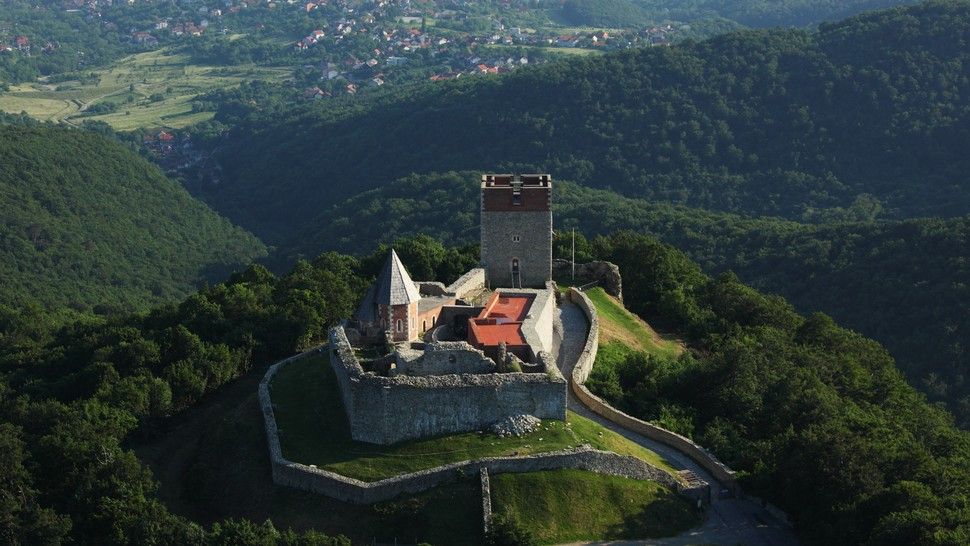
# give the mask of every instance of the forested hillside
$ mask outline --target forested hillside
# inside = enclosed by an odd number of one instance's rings
[[[687,20],[713,16],[724,18],[750,27],[789,26],[802,26],[837,20],[868,10],[892,7],[897,5],[915,3],[895,0],[712,0],[689,0],[683,1],[661,0],[640,0],[638,3],[650,14],[663,14],[671,18],[681,18]]]
[[[618,234],[600,240],[588,251],[621,265],[628,307],[683,335],[695,349],[677,360],[644,359],[635,354],[616,377],[600,373],[595,377],[605,394],[638,400],[641,405],[628,409],[651,419],[658,410],[676,416],[681,430],[706,444],[743,474],[746,489],[777,502],[795,517],[797,534],[809,544],[966,544],[970,516],[964,499],[970,484],[970,437],[949,424],[947,414],[926,404],[901,378],[888,354],[877,344],[842,329],[825,316],[799,317],[782,299],[765,296],[727,276],[711,280],[682,254],[649,237]],[[0,344],[0,442],[5,449],[1,512],[5,542],[280,544],[337,544],[326,536],[277,531],[271,523],[221,522],[208,530],[172,513],[156,499],[154,477],[121,441],[153,434],[180,413],[195,411],[199,400],[243,376],[258,377],[269,362],[325,339],[327,328],[352,310],[384,253],[361,260],[330,253],[277,278],[257,265],[182,301],[95,327],[84,325],[38,331],[36,323],[6,324]],[[407,266],[436,277],[469,254],[422,239],[396,243]],[[221,439],[228,447],[241,440],[239,436]]]
[[[222,183],[196,189],[218,210],[274,242],[305,227],[320,207],[411,173],[462,169],[542,171],[589,186],[609,188],[629,196],[721,211],[777,216],[813,222],[841,218],[843,209],[870,205],[881,217],[954,216],[970,213],[970,188],[963,182],[969,159],[964,150],[970,136],[970,7],[966,2],[933,2],[913,7],[869,14],[824,27],[817,33],[784,30],[735,33],[692,45],[634,50],[519,71],[502,78],[472,78],[381,93],[369,100],[292,108],[292,104],[245,92],[225,103],[218,119],[238,127],[218,143],[223,172]]]
[[[206,280],[221,280],[233,269],[265,254],[265,248],[256,238],[225,220],[162,174],[158,168],[115,141],[85,131],[50,127],[21,127],[0,125],[0,210],[4,211],[0,232],[0,305],[5,314],[33,306],[46,311],[102,312],[119,309],[127,312],[185,296]]]

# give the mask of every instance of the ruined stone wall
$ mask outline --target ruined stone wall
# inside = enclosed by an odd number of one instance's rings
[[[402,494],[419,492],[478,473],[484,469],[490,473],[515,472],[529,472],[567,468],[585,470],[605,474],[656,481],[690,498],[701,498],[706,492],[707,487],[687,486],[669,473],[637,458],[593,449],[587,445],[576,448],[526,456],[492,457],[454,463],[373,482],[367,482],[288,460],[283,456],[271,395],[272,380],[282,367],[325,349],[320,347],[279,362],[270,367],[258,386],[258,399],[263,416],[274,483],[321,494],[343,501],[359,504],[368,504],[394,498]],[[331,351],[331,358],[337,353],[347,364],[341,381],[352,383],[360,378],[351,376],[362,370],[353,364],[356,360],[341,329],[334,329],[331,333],[331,345],[335,342],[342,346],[336,351]]]
[[[438,342],[425,344],[423,350],[405,349],[398,349],[396,363],[398,373],[414,376],[443,375],[450,374],[482,374],[495,372],[496,366],[494,361],[486,357],[484,353],[465,342]]]
[[[558,374],[458,374],[416,377],[404,375],[385,377],[364,373],[341,327],[331,330],[331,362],[338,379],[353,438],[360,441],[381,444],[434,435],[480,430],[507,416],[527,414],[543,419],[566,419],[567,382]]]
[[[648,422],[635,418],[613,407],[609,403],[590,392],[584,385],[593,367],[598,347],[599,323],[595,308],[587,295],[572,287],[569,292],[569,297],[585,314],[590,324],[587,341],[574,369],[571,384],[572,391],[581,402],[590,409],[608,420],[624,428],[669,446],[686,455],[703,467],[723,485],[729,488],[736,487],[735,472],[702,447],[685,437]]]
[[[581,284],[596,282],[609,294],[622,301],[622,280],[618,266],[610,262],[604,261],[594,261],[583,264],[576,264],[575,268],[576,280]],[[553,263],[554,276],[558,279],[568,279],[572,273],[572,265],[569,260],[557,259]]]
[[[492,515],[492,511],[490,489],[490,481],[487,467],[480,467],[480,486],[482,506],[482,521],[483,535],[487,537],[491,523]]]
[[[463,299],[470,295],[474,295],[484,290],[486,283],[486,273],[484,268],[474,268],[465,273],[445,289],[447,293],[459,299]]]
[[[656,481],[690,498],[700,498],[705,492],[697,488],[688,488],[668,473],[637,458],[593,449],[587,445],[577,448],[527,456],[491,457],[459,462],[372,482],[366,482],[317,468],[281,459],[273,459],[273,479],[276,484],[313,492],[354,504],[369,504],[391,499],[403,494],[412,494],[428,490],[440,485],[476,475],[484,468],[491,474],[532,472],[559,469],[576,469],[635,479]]]

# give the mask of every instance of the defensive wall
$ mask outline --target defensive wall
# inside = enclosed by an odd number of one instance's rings
[[[359,504],[368,504],[394,498],[402,494],[422,492],[448,482],[475,475],[484,469],[491,473],[516,472],[530,472],[566,468],[586,470],[604,474],[656,481],[690,498],[701,498],[705,492],[700,488],[687,486],[670,474],[637,458],[594,449],[587,445],[576,448],[525,456],[491,457],[459,462],[372,482],[367,482],[288,460],[283,456],[271,396],[271,382],[280,368],[308,354],[304,353],[277,363],[270,367],[259,386],[258,395],[266,430],[274,483],[317,493],[343,501]]]
[[[483,429],[507,416],[527,414],[543,419],[566,419],[567,383],[554,364],[546,365],[547,373],[456,374],[425,376],[398,375],[389,378],[365,372],[359,362],[343,328],[339,326],[330,330],[330,362],[338,381],[353,440],[385,445],[408,439]],[[482,354],[475,350],[451,353],[458,358],[468,357],[478,361]],[[465,365],[455,362],[459,369]]]
[[[525,456],[489,457],[459,462],[372,482],[367,482],[307,465],[290,461],[283,456],[271,393],[273,379],[282,367],[314,354],[321,354],[327,349],[321,346],[271,365],[258,386],[258,399],[263,416],[270,458],[273,482],[278,485],[297,488],[355,504],[367,504],[391,499],[403,494],[416,493],[478,473],[529,472],[569,468],[637,479],[656,481],[691,499],[704,499],[708,494],[708,484],[687,484],[681,479],[638,458],[597,450],[587,445],[569,449]],[[483,508],[491,503],[486,477],[484,477]]]
[[[688,456],[706,470],[726,488],[733,490],[737,489],[735,472],[702,447],[685,437],[648,422],[633,417],[613,407],[607,402],[590,392],[584,385],[592,370],[598,348],[599,322],[595,308],[586,294],[572,287],[568,292],[569,299],[583,311],[589,323],[589,332],[586,343],[572,372],[571,385],[572,391],[581,402],[595,413],[624,428],[671,447]]]

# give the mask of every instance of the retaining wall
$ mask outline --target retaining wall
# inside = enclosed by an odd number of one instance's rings
[[[725,487],[732,490],[737,488],[735,472],[702,447],[685,437],[653,424],[631,416],[613,407],[607,402],[590,392],[584,385],[593,367],[598,347],[599,322],[594,306],[586,294],[572,287],[569,292],[569,299],[580,307],[588,319],[590,326],[587,341],[572,374],[571,388],[579,400],[590,409],[608,420],[634,432],[669,446],[688,456],[706,470]]]

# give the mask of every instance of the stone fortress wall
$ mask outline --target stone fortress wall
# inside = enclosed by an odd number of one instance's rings
[[[484,469],[489,473],[528,472],[566,468],[585,470],[605,474],[656,481],[692,499],[703,499],[707,493],[707,486],[689,486],[665,471],[637,458],[594,449],[587,445],[553,452],[525,456],[491,457],[459,462],[372,482],[367,482],[288,460],[283,456],[271,396],[272,380],[282,367],[313,354],[322,353],[326,348],[319,347],[305,353],[280,361],[269,368],[258,388],[258,398],[264,419],[274,483],[317,493],[343,501],[359,504],[368,504],[391,499],[403,494],[422,492],[445,483],[476,475]]]
[[[570,383],[573,392],[580,401],[591,410],[610,421],[626,429],[669,446],[688,456],[706,470],[728,489],[737,489],[735,472],[702,447],[687,438],[658,426],[631,416],[613,407],[609,403],[590,392],[584,385],[592,370],[598,348],[599,321],[594,306],[586,294],[572,287],[568,294],[570,300],[580,307],[589,322],[589,333],[586,343],[574,369]]]
[[[338,380],[353,439],[385,445],[408,439],[483,429],[507,416],[528,414],[543,419],[565,419],[567,383],[553,363],[546,366],[547,373],[479,374],[457,374],[426,376],[401,375],[386,377],[364,372],[342,327],[337,326],[330,331],[330,362]],[[483,356],[479,351],[451,352],[455,356],[478,360]]]

